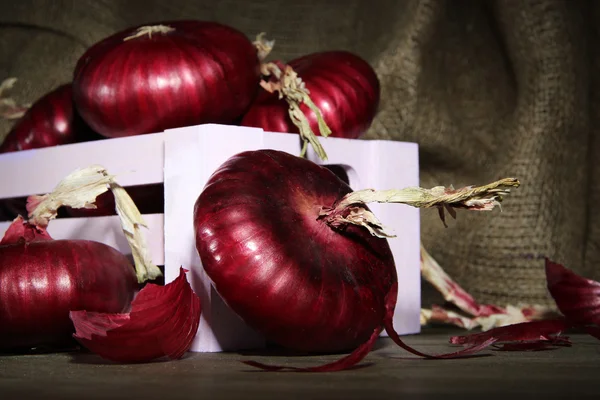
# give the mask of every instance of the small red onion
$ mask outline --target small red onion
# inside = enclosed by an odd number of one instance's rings
[[[71,84],[63,84],[40,98],[27,110],[22,118],[17,121],[0,146],[0,153],[10,152],[61,145],[98,139],[97,135],[88,128],[74,110]]]
[[[246,36],[234,28],[214,22],[187,20],[183,21],[169,21],[147,26],[134,27],[114,34],[95,44],[85,52],[78,62],[74,74],[74,97],[77,108],[83,118],[94,130],[107,137],[119,137],[158,132],[171,128],[207,123],[231,123],[243,115],[258,91],[260,79],[260,63],[257,48]]]

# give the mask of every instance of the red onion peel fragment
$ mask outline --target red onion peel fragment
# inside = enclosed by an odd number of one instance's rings
[[[201,313],[200,299],[194,292],[186,279],[185,270],[180,267],[180,274],[175,280],[163,286],[150,283],[145,286],[134,299],[129,313],[114,314],[79,311],[73,311],[69,314],[76,330],[74,337],[85,347],[102,357],[111,361],[132,363],[146,362],[165,357],[172,359],[180,359],[188,351],[197,332]]]
[[[545,261],[545,267],[547,282],[547,287],[551,295],[554,299],[558,308],[569,321],[575,324],[583,326],[588,325],[593,325],[600,326],[600,282],[587,279],[573,272],[562,265],[547,259]]]
[[[454,344],[469,345],[476,346],[492,339],[499,350],[540,350],[550,346],[570,344],[568,338],[560,335],[572,326],[563,318],[545,320],[524,322],[495,328],[485,332],[461,336],[454,336],[450,338],[450,343]]]
[[[28,243],[45,240],[54,240],[47,232],[45,228],[40,228],[26,223],[20,214],[11,224],[0,241],[0,245],[16,244],[22,241]]]

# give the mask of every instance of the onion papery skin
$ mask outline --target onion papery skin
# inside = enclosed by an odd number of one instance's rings
[[[124,40],[134,34],[139,27],[124,30],[106,38],[89,48],[78,61],[74,73],[74,97],[77,108],[83,118],[94,130],[107,137],[120,137],[159,132],[167,129],[207,123],[230,123],[243,115],[258,92],[260,80],[260,63],[256,49],[250,40],[236,29],[214,22],[186,20],[162,22],[148,25],[164,25],[175,29],[166,33],[157,33]]]
[[[38,99],[27,111],[23,117],[17,121],[0,146],[0,153],[3,153],[55,146],[98,139],[98,135],[85,125],[74,109],[72,93],[72,86],[69,82],[60,86]]]
[[[380,100],[380,83],[374,70],[367,62],[355,54],[344,51],[330,51],[310,54],[293,60],[288,63],[304,82],[312,100],[319,109],[332,132],[329,137],[359,138],[369,129],[376,115]],[[270,132],[299,133],[298,127],[294,125],[288,113],[288,103],[283,99],[279,99],[278,94],[262,90],[241,122],[242,126],[258,127]],[[305,105],[301,104],[301,109],[307,117],[314,133],[320,135],[316,114]]]
[[[79,240],[44,240],[27,243],[23,242],[0,246],[0,349],[7,350],[59,346],[72,340],[72,335],[75,331],[68,314],[73,310],[82,310],[112,313],[127,312],[138,286],[134,270],[127,257],[111,247],[98,242]]]
[[[368,340],[374,329],[383,325],[386,295],[397,279],[393,257],[387,241],[371,236],[366,229],[349,225],[343,232],[334,230],[318,217],[320,206],[331,206],[352,189],[331,171],[312,162],[280,151],[260,150],[240,153],[226,161],[212,176],[196,202],[194,212],[196,246],[204,268],[225,301],[248,325],[263,333],[268,340],[298,351],[325,353],[351,350]]]

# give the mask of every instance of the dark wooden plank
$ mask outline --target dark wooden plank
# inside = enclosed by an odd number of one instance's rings
[[[33,398],[56,399],[170,399],[232,399],[237,398],[256,399],[371,399],[430,398],[437,399],[466,398],[553,398],[600,398],[600,342],[586,335],[573,335],[574,347],[539,352],[505,352],[487,351],[491,356],[470,359],[437,361],[417,359],[396,347],[387,339],[382,339],[376,350],[369,355],[366,361],[374,364],[367,367],[350,371],[320,374],[273,373],[259,372],[241,364],[238,360],[253,358],[268,362],[307,365],[334,359],[335,356],[292,357],[273,354],[268,355],[214,354],[192,354],[178,362],[161,362],[133,365],[118,365],[105,362],[93,355],[54,354],[0,357],[0,396],[3,400]],[[406,337],[407,343],[429,352],[448,351],[447,339],[451,332],[444,330],[427,330],[424,334]]]

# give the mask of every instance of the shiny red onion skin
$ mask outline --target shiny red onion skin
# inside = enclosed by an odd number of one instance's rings
[[[95,134],[79,119],[74,110],[71,84],[65,84],[60,86],[38,99],[31,107],[22,118],[17,121],[0,146],[0,153],[10,152],[55,146],[84,141],[95,139]]]
[[[176,29],[166,34],[156,33],[124,41],[123,39],[134,33],[137,27],[117,33],[95,44],[80,58],[74,72],[74,97],[77,108],[83,118],[94,130],[107,137],[121,137],[158,132],[171,128],[207,123],[230,123],[243,115],[260,88],[260,64],[255,47],[247,37],[235,29],[218,23],[188,20],[159,23]]]
[[[126,257],[113,248],[97,242],[78,240],[50,240],[37,242],[14,244],[0,246],[0,320],[0,349],[14,349],[60,345],[71,339],[74,328],[69,316],[70,310],[82,310],[115,313],[127,311],[138,285],[133,267]]]
[[[321,111],[324,119],[332,131],[331,137],[359,138],[369,129],[377,112],[380,100],[380,83],[374,70],[367,62],[353,53],[342,51],[329,51],[310,54],[296,59],[288,63],[298,74],[305,83],[312,100]],[[261,128],[267,131],[297,133],[298,129],[291,120],[288,113],[288,103],[283,99],[279,99],[277,93],[272,94],[262,90],[242,120],[241,125]],[[307,117],[313,132],[320,135],[316,115],[303,103],[301,109]]]
[[[196,202],[194,212],[196,246],[204,268],[222,297],[239,316],[270,340],[288,348],[311,352],[333,352],[349,350],[368,340],[375,328],[382,325],[385,311],[385,296],[397,278],[392,253],[386,240],[373,237],[364,229],[350,226],[343,232],[333,230],[322,221],[317,219],[320,205],[331,206],[351,189],[332,172],[307,160],[278,151],[261,150],[241,153],[228,160],[214,173]]]

